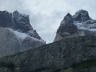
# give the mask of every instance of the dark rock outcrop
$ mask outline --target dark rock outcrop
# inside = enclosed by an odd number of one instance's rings
[[[61,23],[58,29],[57,28],[57,33],[55,38],[54,41],[57,41],[63,39],[64,37],[71,36],[85,36],[83,35],[90,36],[96,36],[95,33],[96,35],[96,25],[95,27],[96,23],[96,20],[91,19],[89,16],[88,12],[85,10],[81,10],[77,11],[72,17],[72,15],[68,13],[61,22]]]
[[[74,22],[72,17],[69,13],[63,18],[65,19],[61,22],[61,26],[58,28],[57,33],[60,33],[67,32],[71,34],[72,34],[76,33],[77,29],[77,26],[73,24]]]
[[[37,30],[33,30],[32,26],[30,24],[29,16],[24,14],[19,13],[18,11],[14,11],[13,13],[10,13],[6,11],[0,11],[0,27],[4,27],[11,28],[15,30],[17,30],[21,32],[26,33],[31,36],[35,38],[41,39],[41,38],[36,31]],[[33,32],[28,32],[31,31]],[[33,33],[33,34],[32,35],[32,33]]]
[[[12,20],[14,29],[18,29],[22,31],[22,32],[26,32],[33,29],[29,22],[29,16],[27,15],[23,15],[18,12],[19,11],[14,11],[12,15],[13,22]]]
[[[73,18],[75,21],[84,22],[88,20],[92,20],[91,19],[89,16],[88,11],[84,10],[80,10],[76,12],[74,16],[73,14]]]
[[[74,23],[72,15],[69,13],[64,17],[63,21],[64,19],[65,24],[73,24]]]
[[[1,65],[0,66],[0,70],[2,71],[6,71],[4,69],[8,68],[7,70],[11,72],[58,72],[62,71],[60,72],[65,72],[69,70],[69,72],[84,72],[84,71],[92,72],[96,71],[96,69],[93,68],[96,68],[96,37],[89,37],[83,36],[85,37],[78,37],[66,38],[60,41],[52,43],[52,44],[45,45],[38,48],[35,48],[31,50],[25,52],[19,53],[12,55],[1,58],[0,59],[0,64],[3,64]],[[3,66],[3,70],[2,69]],[[88,70],[89,68],[89,71]]]

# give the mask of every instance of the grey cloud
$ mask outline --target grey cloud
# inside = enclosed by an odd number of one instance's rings
[[[40,13],[35,15],[31,15],[31,22],[32,26],[34,26],[41,37],[47,41],[47,43],[53,42],[54,39],[56,34],[57,28],[59,27],[60,23],[60,22],[63,18],[65,13],[62,11],[54,10],[50,16],[44,15],[45,14],[40,14]]]

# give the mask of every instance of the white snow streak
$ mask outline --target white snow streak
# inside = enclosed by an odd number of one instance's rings
[[[39,41],[45,43],[45,41],[41,39],[37,39],[26,34],[18,31],[16,31],[10,28],[6,28],[15,34],[17,38],[20,38],[22,40],[27,39],[25,38],[29,37],[33,40],[35,41]]]

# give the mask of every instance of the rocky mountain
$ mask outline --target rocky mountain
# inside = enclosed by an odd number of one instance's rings
[[[40,39],[41,39],[41,38],[36,31],[37,30],[33,30],[32,26],[30,24],[29,16],[24,14],[19,13],[18,11],[14,11],[13,13],[10,13],[6,11],[0,11],[0,27],[4,27],[11,28],[14,30],[19,30],[17,31],[25,33],[35,38]]]
[[[9,13],[8,11],[0,11],[0,57],[12,54],[19,52],[25,51],[31,49],[45,44],[45,41],[43,40],[42,39],[38,34],[35,29],[34,31],[32,27],[30,24],[29,16],[24,14],[19,13],[18,11],[14,11],[13,13]]]
[[[44,45],[40,47],[36,48],[23,52],[8,56],[0,58],[0,72],[96,72],[96,37],[88,36],[77,36],[79,37],[65,38],[59,41],[46,45]]]
[[[56,42],[51,43],[46,45],[42,45],[45,44],[45,41],[44,41],[39,37],[34,37],[34,33],[38,36],[38,34],[33,29],[29,23],[28,21],[27,23],[26,15],[23,15],[25,17],[20,17],[18,21],[18,15],[15,21],[14,18],[13,14],[12,16],[12,22],[11,20],[10,22],[10,16],[5,17],[7,16],[5,14],[4,19],[2,15],[1,15],[3,19],[1,20],[0,35],[0,55],[5,57],[0,57],[0,72],[96,72],[96,42],[95,31],[95,27],[96,21],[90,18],[87,11],[83,10],[79,10],[81,11],[76,12],[76,14],[72,16],[72,15],[68,13],[63,19],[59,28],[57,31],[57,35],[55,39]],[[9,19],[7,26],[6,25],[6,20],[7,17],[9,17],[8,20]],[[26,23],[24,27],[22,26],[25,21]],[[15,24],[21,24],[21,26],[17,25]],[[5,19],[5,22],[2,21]],[[5,25],[1,24],[4,23],[5,23]],[[35,48],[33,47],[37,47],[38,48]],[[8,13],[9,15],[11,14],[9,13]],[[41,47],[38,47],[39,45]],[[12,25],[10,24],[13,23]],[[23,14],[19,14],[21,15]],[[24,52],[21,52],[22,51]]]
[[[63,39],[64,37],[68,37],[72,36],[70,37],[75,36],[96,36],[96,20],[94,20],[89,16],[88,11],[84,10],[80,10],[78,11],[73,15],[72,15],[69,13],[67,14],[61,22],[61,23],[57,31],[56,36],[54,40],[55,41],[57,41]]]

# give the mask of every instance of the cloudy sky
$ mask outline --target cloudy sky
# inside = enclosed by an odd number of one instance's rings
[[[72,14],[72,15],[77,11],[81,9],[84,9],[88,11],[90,16],[92,17],[90,18],[96,19],[96,0],[0,0],[0,9],[1,11],[6,10],[10,12],[14,12],[13,11],[17,10],[21,13],[29,15],[30,19],[30,23],[35,30],[36,28],[36,30],[42,38],[43,39],[48,43],[53,42],[54,38],[55,38],[56,32],[59,26],[61,21],[63,18],[68,12]]]

